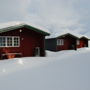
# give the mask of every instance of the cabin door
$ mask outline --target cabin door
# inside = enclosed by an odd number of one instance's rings
[[[35,50],[35,56],[40,56],[40,47],[36,47]]]
[[[71,44],[71,48],[72,50],[76,50],[76,42],[72,42]]]

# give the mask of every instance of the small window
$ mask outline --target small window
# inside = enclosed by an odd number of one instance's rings
[[[19,37],[14,37],[14,46],[19,46],[19,41],[20,43],[19,38]]]
[[[12,38],[11,37],[7,37],[7,41],[5,42],[7,42],[7,46],[12,46]]]
[[[64,40],[62,39],[58,39],[57,41],[57,45],[64,45]]]
[[[80,43],[79,39],[78,41],[77,39],[77,45],[81,44]]]
[[[5,41],[6,41],[5,37],[0,37],[0,46],[5,46]]]
[[[40,56],[40,47],[36,47],[35,50],[35,56]]]
[[[19,47],[20,45],[20,37],[16,36],[0,36],[0,47]]]

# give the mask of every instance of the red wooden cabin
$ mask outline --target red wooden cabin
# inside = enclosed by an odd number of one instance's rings
[[[79,38],[69,33],[66,34],[62,35],[57,38],[57,51],[64,50],[76,50],[77,49],[76,44],[77,39]]]
[[[54,51],[67,50],[76,50],[77,48],[76,42],[79,38],[73,35],[74,34],[67,33],[65,34],[64,34],[54,38],[49,38],[45,40],[46,42],[46,49],[49,50]]]
[[[77,41],[77,48],[79,48],[88,47],[88,43],[89,39],[87,37],[83,36]]]
[[[8,58],[21,57],[37,56],[45,56],[44,40],[46,35],[48,35],[50,34],[42,30],[26,24],[18,24],[20,25],[16,25],[0,29],[0,59]]]

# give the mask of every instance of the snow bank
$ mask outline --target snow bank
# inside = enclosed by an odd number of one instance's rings
[[[22,58],[18,59],[18,58],[12,60],[6,61],[0,61],[0,90],[90,90],[90,69],[89,71],[90,65],[90,49],[85,48],[83,49],[78,49],[78,51],[69,51],[55,52],[51,52],[47,51],[48,55],[48,57],[40,57],[32,58],[26,57],[28,58]]]

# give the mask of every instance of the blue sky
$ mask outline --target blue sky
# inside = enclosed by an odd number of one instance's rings
[[[88,0],[0,0],[0,23],[14,21],[26,21],[32,23],[38,24],[47,28],[51,31],[53,31],[53,29],[56,33],[57,32],[61,30],[70,30],[80,33],[88,33],[90,28],[89,26],[90,22],[90,12],[89,8],[90,10],[90,4],[89,6],[90,1]]]

